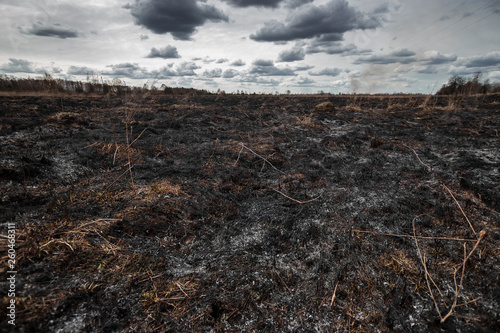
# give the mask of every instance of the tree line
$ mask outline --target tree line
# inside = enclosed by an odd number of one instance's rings
[[[455,75],[451,77],[446,84],[443,84],[440,90],[436,92],[436,95],[472,95],[479,94],[496,93],[500,93],[500,83],[491,83],[488,79],[482,80],[482,72],[476,72],[473,77],[467,78]]]

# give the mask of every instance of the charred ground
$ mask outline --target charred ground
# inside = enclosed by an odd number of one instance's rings
[[[500,95],[489,95],[464,99],[423,96],[132,96],[124,97],[46,96],[7,96],[0,96],[0,222],[15,222],[17,234],[17,331],[29,332],[226,331],[283,332],[388,331],[411,332],[452,331],[471,332],[500,330],[500,150]],[[3,297],[1,306],[5,309],[9,298]],[[7,328],[6,316],[2,317],[2,328]]]

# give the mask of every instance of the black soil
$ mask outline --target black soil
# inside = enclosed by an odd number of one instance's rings
[[[500,332],[500,96],[494,95],[460,99],[419,96],[216,96],[68,97],[0,96],[0,217],[2,225],[2,315],[11,299],[7,297],[7,223],[16,224],[16,326],[8,325],[6,314],[1,317],[1,331],[38,332],[423,332]]]

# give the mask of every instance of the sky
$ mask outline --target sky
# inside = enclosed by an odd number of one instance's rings
[[[453,75],[469,77],[480,71],[484,80],[500,83],[500,0],[212,0],[35,0],[0,0],[0,74],[18,77],[39,77],[46,73],[56,78],[85,81],[89,78],[138,86],[149,85],[205,89],[211,91],[271,93],[318,93],[434,93]]]

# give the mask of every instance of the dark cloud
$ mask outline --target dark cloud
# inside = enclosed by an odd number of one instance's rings
[[[487,53],[483,55],[474,56],[460,60],[460,64],[468,68],[490,67],[493,66],[500,66],[500,51],[493,51]]]
[[[62,27],[60,24],[44,25],[40,23],[32,24],[32,28],[26,29],[19,27],[19,31],[24,34],[28,35],[32,35],[46,37],[51,37],[63,39],[70,38],[75,38],[79,37],[79,32],[73,29]]]
[[[203,63],[207,64],[217,61],[209,56],[205,56],[204,58],[200,57],[198,57],[192,58],[192,61],[203,61]]]
[[[204,77],[215,78],[220,78],[222,75],[222,70],[221,68],[218,68],[210,70],[205,70],[203,74]]]
[[[336,68],[326,68],[322,70],[317,72],[308,72],[309,75],[316,76],[332,76],[334,77],[339,75],[342,71],[342,69]]]
[[[177,66],[176,71],[178,76],[193,76],[198,75],[193,71],[201,68],[193,62],[183,62]]]
[[[305,4],[313,2],[313,0],[221,0],[226,2],[230,5],[236,7],[260,7],[277,8],[280,4],[284,4],[284,7],[293,9],[301,6]]]
[[[414,69],[417,73],[424,74],[437,74],[438,72],[437,68],[435,66],[431,66],[430,65],[426,66],[418,66]]]
[[[315,67],[316,66],[304,65],[302,66],[298,66],[293,69],[296,71],[306,71],[311,69]]]
[[[287,0],[284,5],[287,8],[293,9],[309,3],[311,3],[314,1],[312,0]]]
[[[453,62],[457,60],[457,55],[453,54],[441,54],[440,52],[436,51],[429,51],[424,54],[424,56],[422,60],[425,64],[430,65],[437,65],[449,63]]]
[[[448,71],[449,74],[454,75],[462,76],[469,75],[476,73],[479,70],[471,68],[470,68],[463,66],[457,66],[451,65]]]
[[[56,73],[60,73],[61,69],[57,67],[39,67],[32,62],[23,59],[9,58],[9,62],[0,66],[0,71],[7,73],[23,73],[42,74],[49,73],[47,74]]]
[[[232,69],[228,69],[226,70],[222,73],[222,77],[225,78],[233,78],[239,74],[236,70]]]
[[[415,56],[416,54],[415,52],[410,50],[406,48],[402,49],[399,49],[394,51],[390,53],[391,56],[399,58],[404,57],[408,57]]]
[[[258,59],[251,63],[255,66],[260,67],[270,67],[274,66],[274,62],[272,60]]]
[[[248,74],[256,74],[264,76],[294,76],[296,75],[292,69],[288,67],[284,68],[279,68],[275,66],[273,61],[271,60],[258,59],[253,62]]]
[[[294,49],[287,50],[280,52],[278,58],[278,62],[292,62],[297,61],[304,60],[305,56],[305,52],[303,48],[292,48]]]
[[[310,85],[315,83],[315,81],[307,77],[301,76],[295,82],[299,85]]]
[[[146,79],[155,78],[160,79],[168,77],[187,76],[197,76],[195,70],[201,68],[193,62],[183,62],[173,69],[173,64],[170,64],[159,69],[155,69],[151,70],[136,63],[124,63],[108,65],[104,71],[100,72],[101,75],[106,75],[116,77],[125,77],[133,79]]]
[[[95,69],[84,66],[70,66],[67,71],[67,74],[72,75],[90,75],[97,74],[97,72]]]
[[[236,60],[230,63],[231,66],[242,67],[240,66],[245,66],[246,64],[243,60],[239,59],[237,60]]]
[[[160,58],[167,59],[176,58],[180,58],[180,56],[178,52],[176,47],[169,45],[166,46],[166,47],[158,49],[153,47],[150,52],[150,54],[146,57],[149,58]]]
[[[497,72],[500,65],[500,51],[493,51],[485,54],[479,55],[463,58],[458,59],[454,64],[450,66],[448,73],[455,75],[470,75],[478,72],[482,72],[491,73]]]
[[[283,3],[283,0],[221,0],[225,2],[226,2],[230,5],[236,7],[249,7],[253,6],[258,7],[264,7],[277,8],[282,1]]]
[[[193,61],[202,61],[206,64],[215,63],[219,64],[227,62],[228,60],[227,58],[223,58],[215,59],[208,56],[203,57],[205,58],[199,57],[192,58]]]
[[[9,58],[9,63],[1,65],[0,68],[1,71],[8,73],[20,72],[21,73],[35,73],[36,71],[32,62],[22,59]]]
[[[390,12],[389,3],[384,3],[380,5],[373,10],[373,14],[385,14]]]
[[[254,83],[264,86],[277,86],[282,82],[278,80],[273,78],[265,78],[258,75],[250,74],[251,75],[247,74],[246,75],[242,75],[237,81],[239,82],[243,82]]]
[[[383,20],[376,14],[367,14],[353,7],[345,0],[333,0],[324,5],[318,6],[311,5],[299,11],[293,11],[284,22],[279,22],[275,20],[267,22],[260,30],[250,36],[250,38],[256,41],[268,42],[287,41],[302,39],[306,39],[334,34],[337,38],[346,32],[359,29],[372,29],[382,26]]]
[[[141,79],[150,78],[151,74],[148,69],[142,67],[135,63],[119,63],[121,64],[116,64],[105,66],[108,68],[101,72],[102,75],[107,75],[117,77],[125,77],[135,79]]]
[[[353,64],[378,64],[382,65],[399,63],[404,64],[408,64],[417,61],[416,56],[415,58],[416,53],[407,49],[400,49],[392,52],[388,54],[382,55],[375,55],[360,57]]]
[[[134,5],[127,6],[135,20],[136,24],[144,27],[157,34],[163,34],[170,33],[175,39],[184,40],[190,40],[192,35],[196,32],[196,28],[203,25],[208,20],[213,22],[228,21],[228,17],[220,10],[213,6],[202,3],[206,1],[188,0],[170,0],[166,1],[154,0],[137,0]]]
[[[335,54],[350,55],[354,55],[362,53],[360,50],[359,52],[357,48],[354,44],[350,44],[344,45],[339,42],[322,42],[315,40],[313,40],[306,49],[306,54],[320,53]]]

